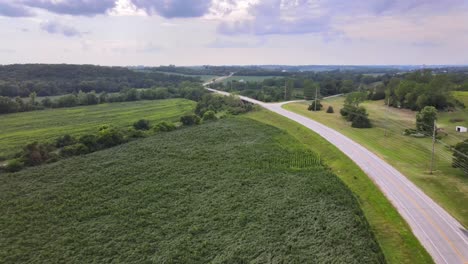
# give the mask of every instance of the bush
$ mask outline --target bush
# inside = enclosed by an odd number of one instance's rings
[[[355,128],[371,128],[372,126],[368,117],[366,116],[361,115],[357,115],[353,118],[351,126]]]
[[[8,172],[15,172],[19,171],[24,167],[24,163],[20,160],[18,159],[14,159],[7,163],[6,167],[5,165],[5,170]]]
[[[203,116],[203,120],[206,121],[212,120],[216,120],[218,119],[214,111],[210,110],[208,111],[206,111]]]
[[[76,139],[71,136],[67,134],[65,135],[60,137],[56,139],[55,147],[61,148],[67,146],[72,145],[76,143]]]
[[[50,157],[50,152],[52,152],[54,148],[51,145],[47,144],[40,144],[37,142],[33,142],[35,143],[28,144],[24,149],[22,155],[22,159],[26,165],[31,166],[36,166],[44,163],[47,162]]]
[[[134,123],[133,126],[136,130],[149,130],[150,128],[150,124],[149,120],[141,119],[140,120]]]
[[[115,146],[124,143],[125,141],[124,135],[119,131],[117,129],[111,128],[105,128],[107,129],[102,129],[99,131],[99,135],[97,139],[97,142],[99,146],[103,148],[107,148]]]
[[[61,155],[67,157],[73,156],[82,155],[86,154],[90,152],[88,147],[85,145],[81,143],[77,143],[77,144],[67,146],[63,147],[63,148],[60,152]]]
[[[141,138],[145,137],[145,133],[143,131],[134,129],[132,128],[130,128],[127,133],[127,136],[131,138]]]
[[[180,119],[180,121],[183,125],[187,126],[196,125],[200,124],[200,117],[199,117],[196,115],[193,114],[191,115],[182,116]]]
[[[98,137],[95,135],[84,135],[79,138],[78,142],[84,145],[88,148],[89,152],[91,152],[95,151],[99,149],[98,141]]]
[[[155,126],[154,130],[158,132],[167,132],[171,131],[176,130],[176,126],[173,123],[165,121],[162,121]]]
[[[334,113],[334,110],[332,106],[329,106],[326,111],[326,113]]]

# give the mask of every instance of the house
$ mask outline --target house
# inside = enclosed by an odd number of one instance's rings
[[[461,133],[465,133],[468,132],[468,131],[467,127],[460,126],[456,126],[456,131]]]

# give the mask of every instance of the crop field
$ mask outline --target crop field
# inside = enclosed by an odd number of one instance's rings
[[[284,131],[245,117],[235,117],[159,134],[102,151],[38,167],[29,168],[17,173],[0,175],[0,211],[9,213],[0,214],[0,263],[36,262],[49,263],[62,262],[66,263],[113,262],[140,263],[381,263],[386,261],[353,194],[338,177],[321,165],[320,156]]]
[[[468,184],[468,179],[462,171],[451,166],[452,154],[446,147],[466,139],[468,135],[455,132],[455,125],[460,123],[452,123],[448,121],[457,116],[467,116],[466,110],[460,110],[456,112],[440,112],[437,123],[439,128],[443,128],[448,135],[441,138],[445,145],[440,143],[435,145],[436,152],[435,161],[435,170],[433,174],[429,174],[432,146],[432,138],[416,138],[402,135],[404,128],[415,128],[415,112],[408,110],[392,108],[387,108],[382,101],[369,101],[361,104],[368,109],[369,117],[374,127],[369,129],[361,129],[353,128],[340,116],[339,111],[342,107],[344,99],[340,97],[323,101],[325,109],[331,104],[336,112],[328,115],[324,110],[316,113],[307,110],[307,105],[303,103],[286,104],[285,108],[318,121],[336,130],[361,144],[378,155],[400,171],[417,185],[427,194],[441,205],[464,225],[468,226]],[[387,137],[385,134],[387,129]]]
[[[111,125],[115,127],[130,127],[136,121],[140,119],[147,119],[153,122],[164,120],[178,121],[179,117],[185,113],[192,112],[195,106],[195,102],[183,99],[169,99],[167,100],[143,101],[103,104],[70,108],[50,109],[38,111],[0,115],[0,159],[8,157],[16,153],[25,145],[34,141],[44,142],[54,140],[58,137],[65,134],[78,135],[97,131],[102,125]]]
[[[317,134],[305,127],[293,121],[274,113],[266,111],[256,111],[248,114],[249,118],[274,126],[285,131],[296,139],[305,147],[313,150],[318,153],[321,158],[323,163],[341,179],[354,194],[359,201],[361,207],[368,221],[385,256],[387,262],[397,264],[405,263],[412,264],[419,263],[424,264],[433,263],[432,259],[416,238],[412,233],[409,227],[396,210],[377,187],[359,167],[349,158],[334,146]]]

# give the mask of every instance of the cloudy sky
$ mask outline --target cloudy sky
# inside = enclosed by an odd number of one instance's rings
[[[107,65],[166,65],[279,64],[351,64],[355,65],[376,64],[468,64],[468,0],[146,0],[0,0],[0,64],[21,63],[81,63]]]

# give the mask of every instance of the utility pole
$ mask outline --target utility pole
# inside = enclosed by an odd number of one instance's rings
[[[284,97],[285,101],[288,100],[287,97],[287,81],[285,77],[284,93]]]
[[[316,87],[315,91],[316,90],[315,96],[314,107],[314,111],[317,111],[316,107],[317,109],[317,100],[318,92],[318,88],[316,85],[315,89]]]
[[[433,174],[434,159],[435,155],[435,150],[436,134],[436,120],[434,120],[433,129],[432,146],[431,164],[430,167],[430,174]]]
[[[388,118],[389,102],[389,97],[387,100],[387,104],[385,118],[386,119],[385,122],[386,120],[385,125],[385,130],[384,134],[385,138],[387,136],[388,124]]]

